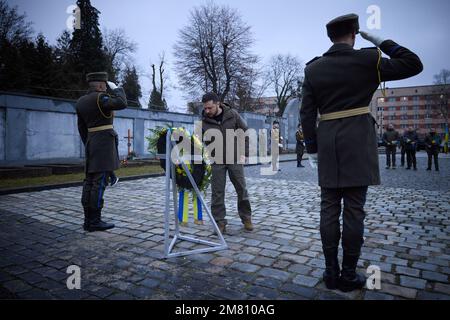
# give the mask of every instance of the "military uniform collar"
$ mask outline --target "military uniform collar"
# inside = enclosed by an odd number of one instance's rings
[[[344,43],[337,43],[330,47],[330,48],[325,54],[324,52],[324,56],[332,54],[336,52],[350,51],[354,50],[353,47],[348,44]]]

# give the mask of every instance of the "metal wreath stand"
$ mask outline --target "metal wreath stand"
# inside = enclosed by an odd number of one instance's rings
[[[207,214],[211,221],[215,231],[219,238],[219,243],[182,235],[181,233],[177,214],[178,210],[178,195],[175,177],[176,173],[175,166],[171,158],[171,153],[175,142],[171,140],[172,130],[168,127],[166,135],[166,153],[156,155],[161,159],[165,159],[165,184],[166,188],[165,197],[165,211],[164,215],[165,219],[164,250],[164,257],[167,258],[183,256],[214,251],[224,250],[228,248],[224,238],[217,225],[208,207],[205,203],[204,199],[193,177],[186,164],[178,154],[177,159],[181,164],[186,173],[188,178],[194,189],[195,193],[200,201],[201,205],[206,209]],[[177,252],[172,252],[178,240],[181,240],[208,246],[209,247]],[[175,224],[175,233],[172,239],[170,239],[170,199],[171,190],[173,200]]]

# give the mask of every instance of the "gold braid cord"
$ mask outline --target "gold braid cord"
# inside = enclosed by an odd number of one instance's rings
[[[109,119],[113,117],[113,111],[110,112],[112,113],[108,116],[106,116],[104,112],[102,110],[100,104],[100,100],[99,102],[100,97],[102,94],[103,93],[99,93],[97,97],[97,105],[99,110],[103,117],[106,117],[104,118]],[[110,95],[106,94],[108,97],[112,97]]]
[[[377,47],[378,53],[377,71],[379,84],[381,86],[381,90],[383,97],[386,97],[386,90],[385,81],[382,85],[381,76],[380,67],[381,63],[382,53],[380,49],[378,48]]]

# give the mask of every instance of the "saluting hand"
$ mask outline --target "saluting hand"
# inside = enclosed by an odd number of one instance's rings
[[[360,31],[361,36],[366,40],[372,42],[375,46],[379,47],[383,41],[385,40],[380,37],[369,33],[368,32]]]
[[[107,81],[108,87],[112,90],[116,89],[118,88],[116,84],[110,81]]]

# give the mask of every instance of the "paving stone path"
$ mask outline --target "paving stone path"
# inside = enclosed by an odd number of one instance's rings
[[[319,230],[319,190],[316,173],[310,168],[297,169],[294,162],[282,162],[280,173],[271,177],[259,176],[259,166],[246,168],[248,185],[254,216],[255,231],[245,232],[236,213],[236,198],[231,182],[227,184],[227,205],[229,224],[225,238],[229,246],[229,250],[168,259],[163,259],[164,211],[164,177],[122,182],[106,191],[104,215],[105,220],[116,222],[116,228],[108,232],[85,233],[81,228],[82,214],[80,205],[81,187],[0,196],[0,298],[41,299],[446,299],[450,299],[449,277],[450,273],[450,158],[441,159],[441,172],[425,172],[425,158],[419,157],[419,171],[408,171],[400,168],[395,171],[382,169],[382,185],[369,188],[364,248],[359,264],[360,271],[364,272],[369,265],[378,265],[381,270],[381,289],[356,291],[349,293],[327,290],[321,279],[324,267]],[[206,218],[204,227],[191,223],[182,229],[184,233],[205,239],[216,239]],[[70,275],[65,272],[70,264],[81,267],[81,290],[69,290],[65,282]],[[176,250],[184,250],[199,246],[188,242],[179,242]],[[380,155],[380,163],[384,163],[384,157]]]

